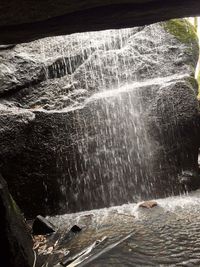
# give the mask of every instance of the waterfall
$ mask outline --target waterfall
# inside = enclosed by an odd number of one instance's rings
[[[29,190],[37,197],[32,210],[37,214],[41,209],[46,214],[71,212],[99,208],[178,194],[197,187],[198,167],[196,152],[198,148],[197,139],[197,130],[198,105],[196,97],[197,84],[194,78],[194,72],[198,57],[198,43],[192,27],[186,20],[181,19],[128,29],[73,34],[66,36],[47,38],[30,43],[16,46],[9,56],[4,50],[1,55],[11,60],[4,60],[6,76],[6,86],[11,88],[8,94],[1,98],[1,104],[12,108],[11,114],[15,114],[15,109],[34,113],[34,119],[29,123],[19,119],[23,126],[19,126],[19,131],[25,129],[23,133],[24,138],[18,142],[17,157],[13,146],[2,152],[3,157],[2,174],[11,181],[11,186],[20,192],[19,203],[24,209],[23,192]],[[8,80],[13,70],[17,80]],[[16,177],[20,177],[21,184],[15,183]]]

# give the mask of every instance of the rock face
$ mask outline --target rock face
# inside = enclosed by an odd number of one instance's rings
[[[84,0],[68,1],[60,0],[56,1],[50,0],[46,0],[39,3],[33,0],[17,0],[10,2],[2,0],[0,6],[0,44],[19,43],[36,39],[48,36],[60,35],[86,31],[109,29],[116,29],[144,25],[173,18],[182,17],[187,17],[199,15],[200,5],[199,1],[195,0],[186,1],[188,0],[168,0],[164,1],[158,0],[128,0],[124,1],[120,0]]]
[[[1,217],[0,224],[0,238],[2,246],[1,247],[1,257],[0,255],[1,265],[4,266],[12,267],[14,266],[29,267],[33,266],[33,260],[32,239],[26,231],[25,224],[21,215],[14,201],[9,193],[5,180],[0,175],[0,213]]]
[[[28,218],[38,214],[52,214],[91,209],[180,193],[185,189],[181,177],[182,173],[189,172],[198,177],[197,157],[199,142],[197,84],[194,78],[194,72],[198,58],[198,42],[192,26],[185,20],[174,20],[148,26],[128,29],[70,35],[65,37],[49,38],[22,45],[18,45],[10,50],[0,51],[4,66],[0,66],[5,71],[0,73],[1,91],[1,113],[0,117],[1,131],[0,169],[9,184],[11,192]],[[199,186],[199,178],[187,182],[187,188],[193,189]],[[23,74],[30,71],[33,75]],[[14,61],[17,68],[12,68]],[[11,82],[15,78],[15,83]]]

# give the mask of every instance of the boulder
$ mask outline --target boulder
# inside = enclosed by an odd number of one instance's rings
[[[16,155],[23,153],[23,151],[25,147],[26,139],[28,135],[29,129],[29,125],[33,122],[35,118],[35,114],[33,112],[15,107],[14,106],[13,104],[9,105],[5,106],[7,105],[0,104],[0,123],[1,127],[0,132],[0,143],[2,154],[5,158],[9,159],[9,155],[15,154]]]
[[[16,54],[23,49],[32,57],[39,58],[40,62],[46,66],[46,80],[30,86],[25,85],[19,91],[11,90],[9,94],[2,94],[1,102],[7,110],[12,109],[11,118],[16,113],[16,119],[21,111],[32,118],[18,127],[19,120],[15,119],[17,124],[10,124],[8,119],[4,120],[2,130],[8,141],[4,146],[4,138],[0,135],[0,141],[3,148],[0,152],[1,171],[9,184],[11,192],[26,215],[32,217],[38,214],[54,214],[86,210],[164,196],[182,193],[185,189],[180,179],[182,171],[198,173],[197,155],[199,146],[199,110],[197,98],[197,83],[193,75],[199,57],[198,42],[194,29],[186,19],[163,22],[143,27],[72,35],[64,37],[50,38],[15,47]],[[10,144],[15,143],[21,149],[7,149],[10,137]],[[20,135],[11,134],[19,128],[21,132]],[[6,50],[2,52],[6,58]],[[18,137],[23,135],[23,141]]]
[[[0,213],[1,217],[0,224],[0,229],[1,253],[0,260],[2,266],[13,267],[33,267],[34,256],[32,248],[33,244],[30,234],[27,232],[25,222],[15,202],[11,196],[8,190],[7,184],[4,179],[0,175]]]
[[[54,225],[50,223],[47,219],[40,215],[38,215],[35,219],[32,226],[32,231],[33,235],[45,235],[54,233],[56,229]]]
[[[7,93],[8,95],[11,90],[18,90],[26,86],[30,86],[31,84],[35,84],[42,81],[42,80],[46,79],[44,64],[40,61],[33,57],[31,57],[31,53],[27,54],[26,51],[22,50],[16,53],[14,46],[9,49],[4,50],[0,49],[0,62],[1,60],[0,69],[0,95]]]

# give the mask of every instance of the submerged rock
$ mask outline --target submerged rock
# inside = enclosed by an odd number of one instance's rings
[[[8,90],[10,94],[2,94],[1,103],[9,109],[17,106],[16,121],[18,126],[18,111],[33,114],[34,118],[23,125],[22,132],[23,140],[12,138],[17,126],[4,120],[2,130],[7,139],[6,146],[1,134],[0,141],[4,149],[0,151],[1,171],[8,182],[12,193],[27,216],[31,217],[40,213],[51,214],[92,209],[180,193],[184,190],[178,177],[184,168],[197,172],[197,153],[199,145],[199,110],[197,98],[197,83],[193,77],[199,54],[197,37],[192,26],[184,19],[164,22],[143,27],[81,34],[42,40],[36,42],[16,46],[13,54],[9,55],[3,50],[4,62],[9,65],[24,48],[27,56],[37,62],[41,71],[45,65],[46,75],[42,82],[37,80],[37,84],[28,86],[26,77],[20,90]],[[16,142],[20,150],[7,149],[10,140],[11,144]],[[184,35],[179,36],[172,26],[178,24]],[[13,77],[18,76],[18,71],[12,71]],[[21,81],[24,76],[22,70]]]
[[[80,233],[82,230],[82,228],[78,227],[80,226],[75,225],[73,226],[72,226],[70,230],[63,234],[58,243],[58,246],[61,247],[66,247],[71,240],[74,239],[77,234],[81,234]]]

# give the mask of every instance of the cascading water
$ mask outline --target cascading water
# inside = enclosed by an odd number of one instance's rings
[[[170,22],[135,28],[78,34],[62,37],[49,38],[15,47],[15,53],[24,59],[36,62],[40,79],[45,79],[38,84],[29,86],[1,99],[2,103],[27,109],[35,114],[35,119],[27,133],[28,137],[20,156],[14,158],[9,156],[3,167],[2,173],[12,181],[14,175],[8,171],[13,168],[20,177],[29,177],[34,192],[39,189],[44,212],[48,214],[85,210],[126,203],[156,197],[161,197],[182,192],[184,187],[179,177],[183,171],[191,172],[195,178],[197,170],[196,152],[197,148],[195,131],[198,109],[195,93],[196,85],[193,72],[197,62],[198,54],[198,46],[196,38],[192,34],[192,28],[183,19],[182,27],[188,35],[187,40],[180,40],[173,33]],[[27,190],[26,186],[31,187],[26,183],[22,183],[23,190]],[[40,54],[34,53],[40,49]],[[37,170],[32,168],[37,165]]]
[[[46,214],[59,214],[87,210],[91,211],[60,216],[51,217],[48,219],[59,227],[59,231],[43,246],[38,248],[38,254],[48,255],[46,266],[58,267],[63,266],[167,266],[200,266],[199,235],[199,191],[187,195],[157,200],[156,207],[149,209],[140,207],[140,203],[117,206],[129,202],[137,202],[145,199],[169,196],[196,188],[199,184],[197,153],[199,144],[198,139],[198,121],[197,84],[194,78],[194,71],[198,58],[198,43],[192,27],[183,19],[136,28],[79,34],[63,37],[49,38],[18,46],[9,55],[9,60],[20,67],[15,69],[16,80],[9,80],[11,67],[3,68],[7,78],[5,88],[14,88],[1,98],[2,111],[1,120],[5,113],[5,125],[0,142],[5,138],[6,143],[0,152],[1,160],[1,171],[10,183],[10,187],[18,202],[28,216],[42,212]],[[17,129],[15,137],[19,144],[11,142],[6,131],[14,121]],[[65,234],[75,223],[84,229],[78,234]],[[23,199],[23,192],[29,192],[31,200],[27,194]],[[28,69],[22,69],[25,60]],[[108,208],[98,209],[106,206],[116,206]],[[175,29],[179,26],[179,34]],[[69,255],[75,257],[68,260]],[[21,86],[14,87],[19,82]]]
[[[180,59],[184,60],[184,54],[179,58],[182,49],[174,48],[176,40],[170,38],[170,46],[164,47],[166,40],[170,36],[162,35],[164,28],[153,25],[146,28],[143,27],[118,31],[107,31],[100,33],[79,34],[71,37],[73,42],[75,37],[81,49],[83,62],[75,71],[71,77],[70,84],[68,90],[72,89],[72,96],[76,91],[85,90],[90,97],[82,100],[77,106],[72,104],[76,111],[71,111],[71,119],[74,126],[74,132],[71,138],[71,144],[73,144],[73,162],[66,171],[70,181],[66,178],[65,172],[61,179],[63,198],[63,203],[67,203],[69,194],[66,188],[70,188],[73,193],[70,202],[74,201],[75,209],[79,209],[80,201],[88,208],[102,207],[117,204],[176,193],[181,191],[181,187],[177,178],[177,174],[180,170],[172,162],[177,160],[172,154],[170,159],[165,159],[166,147],[154,137],[156,130],[160,135],[160,124],[157,117],[164,114],[157,112],[148,113],[152,107],[151,98],[165,86],[167,91],[169,86],[176,87],[179,80],[187,79],[186,66],[182,66],[174,73],[175,66]],[[180,133],[178,129],[174,129],[173,124],[179,124],[176,112],[179,112],[172,102],[171,107],[173,111],[171,125],[171,134],[175,136],[174,142],[178,145],[180,141],[178,136]],[[89,40],[93,48],[88,50],[83,48],[85,40]],[[155,126],[153,135],[150,128]],[[163,68],[158,68],[161,61]],[[178,51],[172,53],[173,49]],[[66,111],[72,108],[67,107]],[[163,101],[171,101],[169,99]]]

